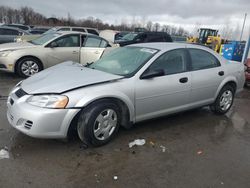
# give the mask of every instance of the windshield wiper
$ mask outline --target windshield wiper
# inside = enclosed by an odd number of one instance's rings
[[[87,61],[86,65],[83,66],[85,67],[89,67],[90,65],[94,63],[95,62],[88,63]]]

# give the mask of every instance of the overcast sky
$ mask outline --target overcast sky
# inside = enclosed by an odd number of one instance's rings
[[[250,21],[250,0],[49,0],[51,1],[43,0],[0,0],[0,5],[7,5],[11,7],[18,8],[22,6],[27,6],[31,7],[36,11],[43,14],[48,17],[52,16],[63,17],[67,17],[68,12],[74,18],[84,18],[91,16],[99,18],[105,22],[116,24],[120,24],[123,20],[130,24],[133,19],[139,22],[145,23],[149,20],[163,24],[167,24],[179,26],[179,24],[190,31],[197,25],[221,29],[227,25],[239,31],[243,23],[244,13],[248,13],[245,36],[249,29]]]

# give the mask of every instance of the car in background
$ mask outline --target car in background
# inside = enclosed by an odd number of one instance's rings
[[[173,42],[173,41],[170,35],[165,32],[142,32],[138,33],[130,33],[124,36],[119,40],[118,39],[115,43],[119,44],[121,47],[124,46],[132,44],[141,43],[158,42]]]
[[[3,24],[6,26],[11,27],[18,28],[25,31],[30,31],[31,27],[30,29],[30,26],[21,24]]]
[[[130,32],[123,32],[115,30],[103,30],[99,32],[99,36],[106,39],[107,40],[111,43],[116,43],[114,42],[120,39],[125,35],[129,33]]]
[[[38,38],[28,42],[13,43],[5,44],[0,45],[0,70],[17,73],[20,77],[28,77],[44,69],[57,64],[65,61],[69,61],[80,62],[81,64],[85,64],[90,63],[99,59],[103,52],[106,47],[110,46],[108,42],[104,39],[98,36],[86,33],[61,31],[62,32],[50,33],[42,36]]]
[[[245,71],[246,83],[245,81],[246,86],[250,84],[250,58],[248,58],[245,64]]]
[[[99,35],[99,33],[97,29],[93,28],[78,27],[64,26],[56,26],[58,27],[53,27],[48,30],[42,34],[46,34],[53,33],[60,31],[73,31],[85,33],[90,33],[96,35],[100,36]],[[27,35],[25,35],[17,38],[17,42],[30,41],[35,39],[41,36],[41,34],[34,34],[30,35],[25,36]]]
[[[81,27],[65,26],[59,26],[61,27],[56,26],[58,27],[54,27],[48,30],[45,34],[59,31],[74,31],[79,32],[88,33],[92,34],[100,36],[99,35],[99,33],[97,29],[93,28]]]
[[[27,32],[18,28],[4,26],[0,26],[0,44],[6,43],[15,42],[17,37],[20,36],[27,35],[27,36],[31,34]]]
[[[243,89],[244,81],[244,64],[236,62],[229,62],[211,49],[197,45],[176,43],[144,43],[118,48],[91,64],[86,66],[71,62],[66,62],[47,69],[17,84],[10,94],[7,101],[7,117],[10,124],[19,131],[30,136],[40,138],[66,138],[74,130],[86,145],[99,146],[106,144],[116,135],[121,125],[129,129],[134,123],[200,107],[209,106],[214,113],[222,115],[229,111],[233,103],[235,94]]]
[[[29,33],[33,35],[42,35],[43,34],[51,28],[48,27],[33,27],[32,30],[31,28]]]

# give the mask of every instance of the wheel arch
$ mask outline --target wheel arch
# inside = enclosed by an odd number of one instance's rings
[[[237,91],[237,85],[238,87],[237,80],[237,79],[233,77],[228,77],[230,78],[227,78],[224,80],[223,81],[218,88],[216,92],[216,94],[214,98],[215,99],[216,99],[218,95],[221,90],[225,85],[229,85],[233,87],[235,92]]]
[[[44,68],[44,66],[40,58],[37,57],[32,55],[27,55],[23,56],[16,60],[14,68],[14,72],[17,73],[17,71],[18,63],[22,60],[26,58],[33,58],[37,60],[38,60],[42,67],[42,71]]]
[[[82,107],[81,108],[81,109],[72,119],[67,131],[67,135],[70,139],[72,136],[73,135],[75,135],[76,128],[78,120],[79,117],[81,113],[89,107],[98,103],[109,101],[114,102],[121,110],[121,118],[122,118],[121,122],[121,126],[127,129],[131,128],[131,125],[132,127],[134,121],[133,120],[134,117],[133,116],[134,111],[131,111],[131,109],[125,101],[117,97],[111,96],[108,97],[103,97],[97,98],[91,101],[90,101]]]

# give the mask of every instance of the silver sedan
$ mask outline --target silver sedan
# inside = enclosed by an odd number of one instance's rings
[[[0,45],[0,70],[16,73],[23,77],[28,77],[44,69],[62,62],[71,60],[83,64],[89,63],[98,60],[101,56],[106,47],[109,46],[108,42],[104,39],[95,35],[90,34],[86,33],[74,32],[60,32],[56,33],[50,33],[28,42],[10,43]]]
[[[8,110],[7,115],[9,123],[18,130],[30,136],[42,138],[66,138],[73,130],[77,131],[81,140],[89,145],[98,146],[108,143],[115,135],[120,126],[130,128],[134,123],[203,106],[210,106],[211,110],[217,114],[225,114],[232,106],[235,94],[242,90],[244,82],[244,65],[237,62],[230,62],[207,48],[196,45],[172,43],[151,43],[149,44],[139,44],[115,49],[94,63],[84,66],[78,63],[68,62],[47,69],[25,80],[17,85],[10,94],[7,102]]]

